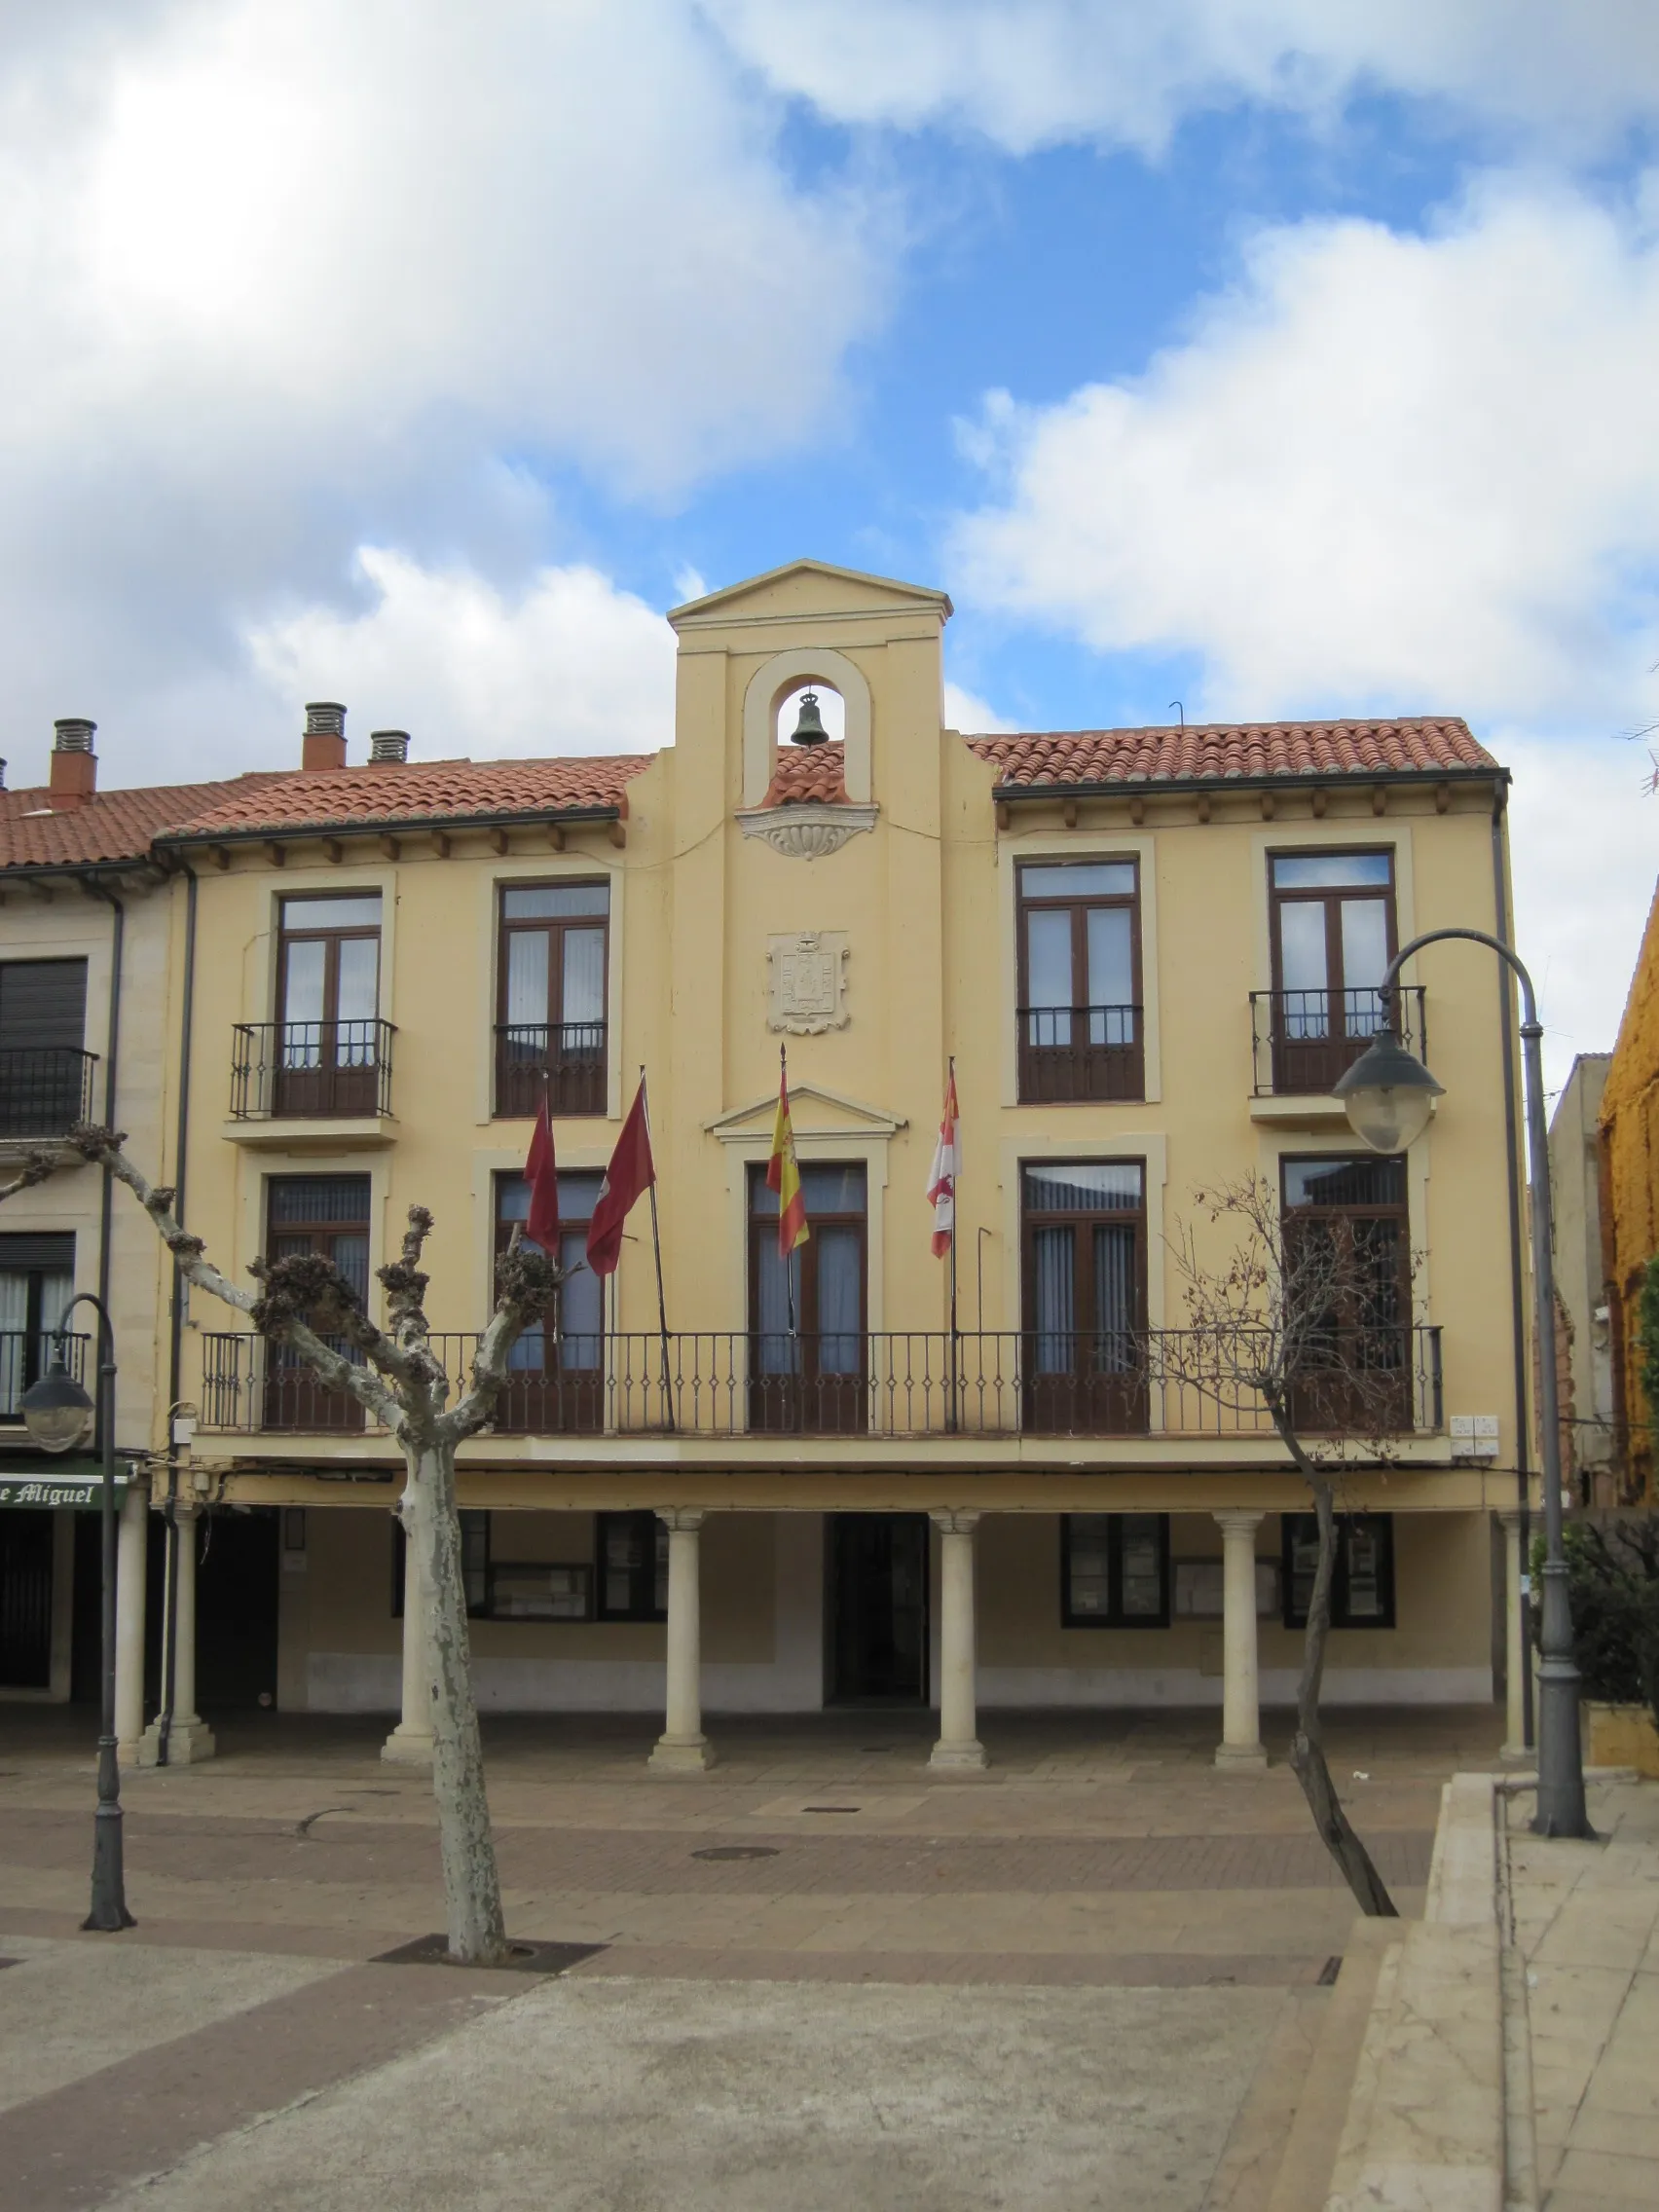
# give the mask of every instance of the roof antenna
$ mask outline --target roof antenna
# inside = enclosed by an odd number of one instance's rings
[[[1166,705],[1176,709],[1180,716],[1180,726],[1184,729],[1185,725],[1184,711],[1184,704],[1179,700],[1172,700]]]

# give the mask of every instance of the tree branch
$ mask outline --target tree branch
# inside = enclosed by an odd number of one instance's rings
[[[499,1257],[497,1268],[498,1307],[481,1338],[473,1362],[471,1386],[456,1406],[438,1420],[438,1433],[456,1444],[480,1431],[490,1418],[499,1391],[510,1376],[507,1363],[513,1346],[526,1329],[537,1325],[554,1307],[567,1272],[535,1247],[517,1239]]]
[[[0,1202],[26,1189],[40,1185],[51,1178],[65,1163],[44,1150],[35,1150],[26,1155],[18,1174],[10,1182],[0,1186]]]

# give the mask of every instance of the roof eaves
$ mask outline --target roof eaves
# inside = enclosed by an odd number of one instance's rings
[[[531,827],[550,823],[610,822],[624,819],[621,804],[615,803],[541,807],[497,812],[452,811],[416,816],[404,815],[346,820],[323,817],[237,828],[185,826],[159,833],[153,843],[165,851],[198,845],[262,844],[313,836],[384,835],[427,830]]]
[[[1373,786],[1379,784],[1434,785],[1444,783],[1511,783],[1511,770],[1495,763],[1490,766],[1462,765],[1431,768],[1379,767],[1337,769],[1299,767],[1268,774],[1164,777],[1139,775],[1075,781],[1058,778],[995,785],[991,795],[998,801],[1121,796],[1162,792],[1282,792],[1288,788],[1337,785]]]

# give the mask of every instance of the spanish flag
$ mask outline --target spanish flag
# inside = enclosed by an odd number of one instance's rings
[[[778,1246],[780,1255],[785,1260],[810,1237],[790,1113],[787,1064],[783,1064],[771,1153],[767,1163],[766,1184],[779,1198]]]

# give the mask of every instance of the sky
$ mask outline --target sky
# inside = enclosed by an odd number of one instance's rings
[[[672,604],[804,554],[949,590],[948,714],[964,729],[1093,727],[1195,719],[1460,713],[1515,775],[1511,816],[1520,944],[1540,984],[1552,1083],[1578,1052],[1611,1047],[1654,881],[1659,801],[1643,793],[1659,696],[1659,9],[1642,0],[0,0],[0,744],[13,785],[42,780],[55,717],[92,717],[106,786],[290,764],[307,698],[344,700],[356,757],[374,726],[408,727],[416,757],[638,750],[671,737]]]

